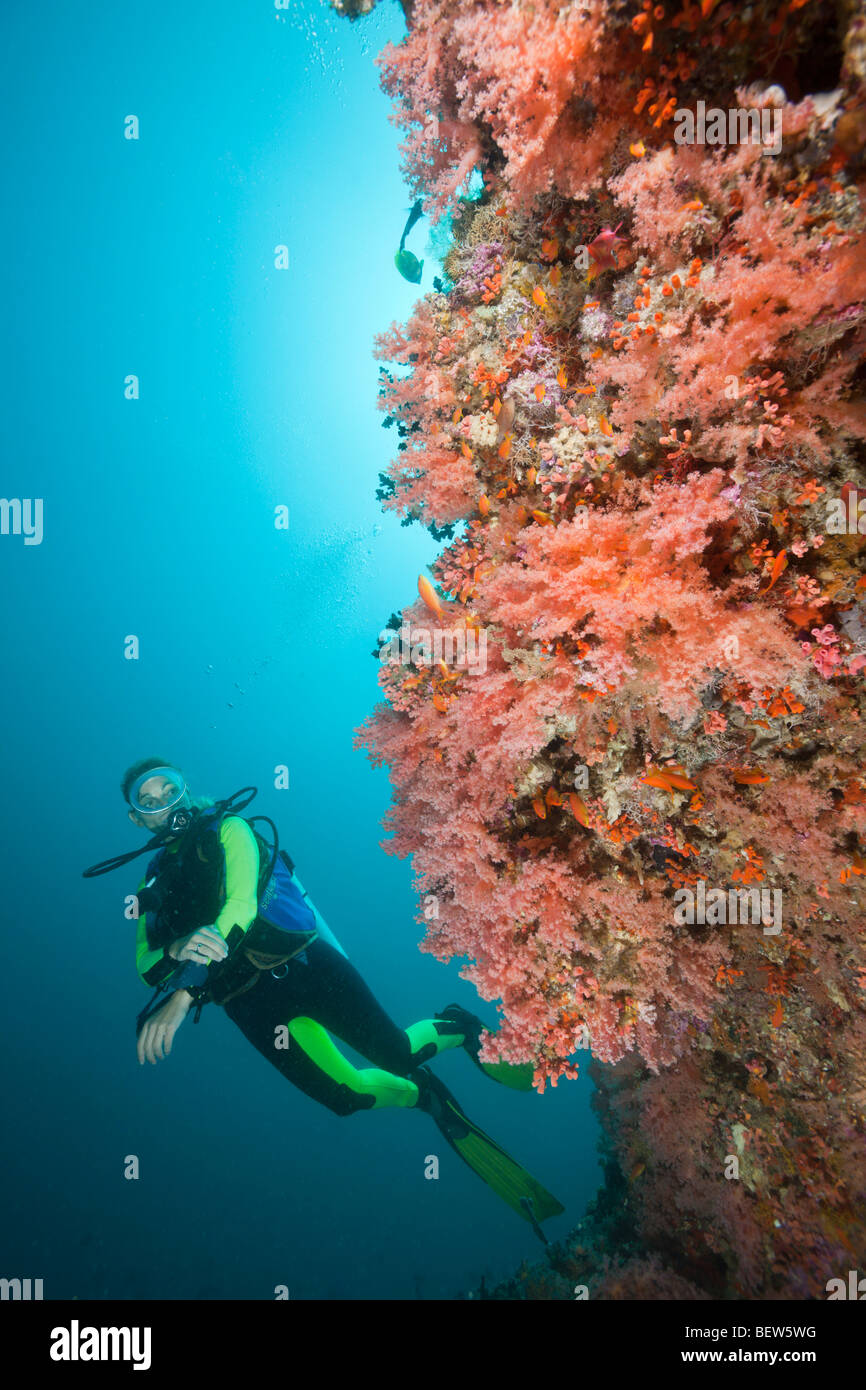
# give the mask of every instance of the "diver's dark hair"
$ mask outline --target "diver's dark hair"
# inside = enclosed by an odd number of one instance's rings
[[[148,757],[140,760],[130,766],[123,775],[121,782],[121,791],[125,801],[129,802],[129,793],[134,782],[139,777],[149,770],[161,767],[177,767],[172,761],[159,757]]]

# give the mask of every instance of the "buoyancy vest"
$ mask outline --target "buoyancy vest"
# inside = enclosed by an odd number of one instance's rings
[[[224,961],[207,967],[206,987],[197,993],[199,1003],[210,1001],[221,1004],[253,987],[261,971],[277,968],[302,952],[319,934],[315,915],[295,881],[293,861],[282,849],[271,866],[272,852],[269,843],[250,824],[259,852],[260,869],[257,890],[258,913],[245,932],[239,924],[232,927],[226,939],[230,952]],[[161,848],[148,865],[144,888],[139,894],[139,908],[147,913],[146,932],[150,949],[161,948],[201,927],[214,924],[225,899],[225,855],[219,833],[223,815],[203,813],[198,819],[195,833],[185,838],[177,849]],[[166,989],[172,989],[172,979],[167,980]]]

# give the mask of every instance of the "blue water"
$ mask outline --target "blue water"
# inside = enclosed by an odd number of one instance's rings
[[[377,411],[373,335],[405,317],[437,268],[428,258],[420,288],[402,281],[392,262],[412,196],[400,179],[398,141],[372,59],[405,30],[396,2],[354,26],[312,0],[282,11],[261,3],[29,4],[5,4],[0,30],[5,144],[3,496],[43,499],[42,544],[1,535],[3,686],[3,1208],[0,1277],[43,1278],[45,1298],[269,1299],[283,1283],[293,1299],[444,1299],[504,1276],[541,1250],[532,1232],[450,1152],[425,1114],[391,1109],[338,1118],[284,1081],[214,1005],[183,1024],[168,1060],[138,1066],[134,1019],[150,995],[134,971],[134,925],[123,918],[123,896],[136,890],[138,867],[85,882],[82,867],[143,842],[127,821],[118,783],[126,765],[153,752],[182,766],[195,794],[220,797],[252,782],[262,790],[250,811],[271,814],[311,896],[385,1008],[404,1027],[454,999],[496,1018],[451,967],[420,954],[410,867],[379,848],[390,785],[352,745],[353,732],[379,698],[372,650],[390,612],[416,598],[415,579],[438,551],[429,534],[381,512],[374,490],[396,444]],[[568,1211],[545,1228],[556,1239],[577,1222],[599,1181],[588,1077],[538,1096],[494,1086],[457,1050],[434,1065],[470,1113],[562,1199]],[[424,1181],[424,1159],[439,1154],[440,1180]],[[289,767],[289,790],[273,790],[275,766]],[[277,504],[290,509],[288,532],[273,527]],[[138,1155],[140,1179],[124,1179],[126,1156]],[[141,123],[137,142],[122,137],[130,113]],[[140,399],[123,398],[128,375],[140,378]],[[274,268],[274,246],[288,247],[289,269]],[[407,244],[424,255],[425,220]],[[124,659],[124,641],[136,635],[140,659]]]

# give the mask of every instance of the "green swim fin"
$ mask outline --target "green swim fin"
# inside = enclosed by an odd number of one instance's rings
[[[430,1114],[445,1139],[469,1167],[473,1169],[518,1215],[529,1222],[541,1240],[547,1243],[539,1222],[564,1212],[564,1206],[489,1136],[468,1118],[443,1082],[425,1066],[415,1072],[413,1078],[419,1086],[418,1106]]]
[[[489,1077],[512,1089],[524,1091],[530,1091],[533,1087],[534,1068],[532,1064],[513,1064],[505,1062],[492,1063],[478,1062],[480,1069]]]
[[[436,1018],[455,1023],[465,1035],[462,1046],[478,1067],[490,1078],[512,1089],[527,1091],[532,1090],[534,1071],[533,1064],[514,1064],[502,1061],[494,1063],[480,1062],[477,1055],[480,1045],[480,1034],[487,1027],[480,1018],[456,1004],[449,1004],[439,1013],[435,1015]]]

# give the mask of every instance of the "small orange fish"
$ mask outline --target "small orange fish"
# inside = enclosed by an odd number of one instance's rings
[[[633,1167],[629,1176],[629,1182],[630,1184],[634,1182],[643,1174],[646,1166],[644,1162],[638,1161]]]
[[[547,806],[560,807],[563,805],[562,799],[558,792],[553,787],[549,787],[545,798]]]
[[[561,366],[557,374],[557,382],[560,387],[564,389],[567,386],[568,378],[566,371],[564,367]]]
[[[698,211],[703,209],[704,205],[702,201],[698,199],[695,199],[684,205],[683,210],[694,211]]]
[[[642,139],[629,145],[629,152],[636,158],[643,158],[646,153],[646,149]]]
[[[433,706],[441,713],[445,713],[447,710],[447,702],[443,696],[437,692],[433,696]]]
[[[466,459],[471,461],[472,457],[472,452],[468,444],[464,441],[461,445],[461,451],[463,455]]]
[[[575,390],[575,395],[590,395],[595,394],[597,388],[593,385],[577,388]]]
[[[683,775],[664,769],[663,775],[671,785],[680,790],[689,790],[693,791],[698,789],[696,784]]]
[[[478,507],[479,513],[484,517],[488,517],[490,510],[490,503],[488,498],[486,495],[482,495],[479,500]]]
[[[548,304],[548,299],[545,291],[541,286],[537,286],[533,289],[532,296],[533,301],[538,307],[545,308]]]
[[[502,442],[511,429],[513,424],[516,412],[516,408],[513,399],[509,398],[503,402],[497,415],[497,443]]]
[[[589,828],[589,812],[582,798],[575,793],[569,793],[568,798],[569,804],[576,818],[584,827]]]
[[[540,510],[533,509],[531,513],[532,517],[541,525],[548,525],[552,524],[552,520],[548,514]]]
[[[770,1021],[773,1028],[779,1028],[783,1022],[784,1016],[781,998],[779,998]]]
[[[451,674],[446,662],[441,658],[435,663],[437,668],[444,677],[451,679]]]
[[[594,309],[600,307],[600,301],[588,301],[582,306],[584,311]]]
[[[558,287],[561,281],[562,274],[560,266],[554,264],[549,273],[550,282],[554,287]]]
[[[533,811],[542,819],[546,819],[547,811],[544,801],[540,797],[536,797],[532,803]]]
[[[787,566],[786,550],[781,550],[776,557],[772,567],[770,581],[766,588],[760,592],[764,593],[768,592],[773,586]]]
[[[537,401],[541,402],[544,398],[546,394],[546,386],[542,383],[537,383],[534,389],[534,393]]]
[[[672,792],[672,787],[669,781],[665,775],[657,770],[649,771],[642,780],[641,778],[641,784]]]
[[[601,415],[599,422],[599,426],[601,431],[605,436],[609,437],[613,436],[614,431],[606,417],[607,416]]]
[[[545,259],[554,260],[558,253],[558,242],[555,238],[542,241],[541,248],[542,255]]]
[[[508,458],[511,448],[511,444],[513,436],[511,433],[508,433],[503,440],[498,449],[498,456],[503,459]]]
[[[756,785],[769,782],[770,777],[758,769],[747,769],[741,768],[732,770],[732,774],[734,782],[740,785]]]
[[[529,485],[534,487],[537,475],[537,471],[534,467],[530,467],[527,471],[526,477]]]
[[[427,578],[423,576],[418,576],[418,591],[420,596],[425,604],[435,615],[441,619],[445,617],[442,605],[436,592],[432,585]]]

